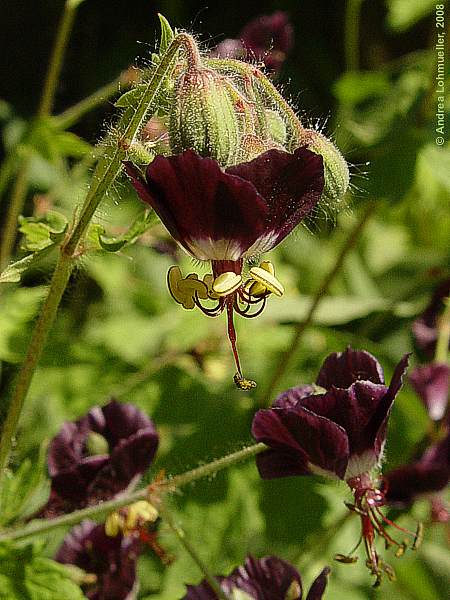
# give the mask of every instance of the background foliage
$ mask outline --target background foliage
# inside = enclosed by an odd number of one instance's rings
[[[157,223],[134,244],[112,253],[101,248],[95,228],[91,233],[92,251],[81,257],[32,385],[14,452],[19,508],[30,515],[45,498],[43,447],[66,419],[74,419],[112,396],[137,405],[154,419],[161,436],[161,447],[150,477],[162,469],[175,474],[250,443],[250,422],[257,407],[268,400],[264,396],[280,357],[290,345],[296,325],[305,318],[311,300],[369,200],[376,203],[375,210],[330,287],[289,366],[275,387],[277,392],[295,384],[313,381],[324,356],[349,344],[376,354],[389,377],[401,354],[412,349],[411,323],[426,306],[435,283],[449,275],[450,146],[435,146],[434,64],[434,2],[392,0],[363,3],[360,18],[360,50],[348,45],[344,2],[291,1],[261,2],[257,13],[288,10],[295,28],[296,44],[279,78],[308,122],[317,118],[352,163],[352,195],[334,223],[322,216],[313,231],[300,229],[271,254],[287,292],[283,300],[273,299],[259,320],[237,322],[244,371],[258,381],[258,388],[245,396],[234,388],[230,376],[233,370],[222,319],[212,320],[174,305],[166,291],[166,271],[176,260],[189,272],[190,260],[177,251],[175,258],[159,250],[161,240],[167,241],[167,233]],[[308,583],[325,564],[333,565],[333,553],[349,551],[358,535],[357,518],[343,520],[345,488],[316,478],[261,481],[252,462],[191,486],[173,500],[174,508],[190,540],[215,573],[227,573],[248,555],[277,554],[296,565]],[[50,247],[64,231],[67,223],[47,218],[43,227],[38,221],[49,207],[69,216],[82,199],[88,183],[90,148],[113,112],[109,104],[87,114],[64,135],[35,131],[27,144],[31,157],[29,186],[16,259],[34,249],[46,253],[37,265],[26,270],[20,283],[3,284],[0,299],[0,330],[1,390],[5,390],[26,349],[30,328],[42,300],[57,254]],[[224,37],[235,37],[246,21],[257,15],[249,5],[230,0],[226,7],[190,1],[134,2],[87,1],[81,4],[56,100],[56,114],[114,78],[140,55],[144,65],[155,38],[157,10],[165,14],[173,25],[195,29],[210,46]],[[2,176],[9,158],[23,141],[41,89],[49,48],[63,2],[15,3],[2,4],[2,19],[7,36],[1,73]],[[394,600],[434,600],[447,597],[450,560],[448,533],[442,525],[428,525],[421,552],[396,561],[397,582],[384,586],[381,593]],[[183,595],[184,583],[198,582],[201,574],[163,525],[160,540],[177,558],[168,569],[149,553],[140,560],[141,598],[172,600]],[[405,463],[429,426],[424,408],[407,384],[395,404],[388,440],[386,469]],[[110,237],[123,234],[143,210],[124,178],[102,204],[95,220]],[[358,600],[374,597],[364,565],[347,566],[334,564],[326,598]],[[428,516],[425,500],[399,519],[403,525]],[[45,541],[45,555],[52,558],[65,532],[58,532]],[[5,214],[15,168],[11,162],[11,175],[2,187],[1,214]],[[32,465],[38,465],[36,481],[27,490]],[[2,515],[2,526],[13,521],[18,515]],[[18,23],[28,39],[17,39]],[[356,56],[360,70],[349,69]],[[30,552],[27,561],[42,560]],[[65,597],[78,598],[76,589]]]

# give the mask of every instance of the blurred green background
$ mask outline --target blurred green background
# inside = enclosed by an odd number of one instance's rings
[[[324,356],[350,345],[375,353],[389,378],[402,353],[413,350],[411,324],[424,308],[436,283],[449,276],[450,147],[435,145],[435,2],[416,0],[259,2],[258,7],[232,0],[222,4],[175,0],[166,2],[86,0],[79,9],[55,103],[56,114],[115,78],[133,62],[145,66],[158,34],[157,12],[162,12],[174,26],[194,31],[210,47],[227,37],[235,37],[249,19],[281,9],[288,11],[295,30],[295,45],[278,80],[307,123],[318,123],[333,137],[351,164],[352,190],[335,220],[321,214],[311,231],[301,227],[270,255],[287,290],[284,299],[271,298],[264,314],[254,321],[237,320],[237,329],[244,372],[258,381],[258,388],[245,396],[232,386],[233,367],[222,318],[212,320],[174,304],[166,291],[166,272],[176,259],[185,273],[194,270],[191,261],[178,251],[175,258],[157,250],[168,234],[157,224],[133,245],[115,254],[97,250],[82,256],[64,297],[62,308],[29,394],[14,455],[14,465],[36,457],[41,444],[55,434],[64,420],[76,418],[112,396],[137,405],[154,418],[162,439],[154,474],[162,468],[173,475],[251,443],[250,423],[283,353],[289,348],[296,327],[305,317],[311,300],[370,200],[376,207],[331,286],[273,394],[298,383],[313,382]],[[441,524],[428,524],[421,552],[393,560],[398,579],[375,593],[363,563],[349,567],[332,562],[334,553],[349,551],[357,540],[359,523],[356,516],[343,522],[346,486],[311,478],[262,482],[252,462],[191,486],[173,501],[174,509],[192,544],[215,573],[227,573],[251,553],[260,556],[274,553],[298,566],[307,585],[326,563],[333,568],[326,599],[359,600],[378,597],[400,600],[443,600],[448,597],[450,558],[447,528]],[[37,4],[2,1],[3,55],[0,67],[0,112],[3,156],[8,156],[20,140],[37,105],[55,30],[64,2],[43,0]],[[46,290],[56,252],[23,276],[21,287],[8,284],[0,297],[0,389],[5,390],[24,354],[31,326]],[[29,216],[45,203],[70,217],[88,184],[88,169],[77,167],[90,150],[80,142],[70,153],[57,146],[54,154],[35,146],[24,214]],[[169,600],[183,596],[183,584],[200,581],[198,570],[163,525],[160,539],[178,558],[168,570],[149,554],[141,558],[141,598]],[[429,428],[426,412],[408,384],[396,401],[389,432],[385,469],[407,462]],[[111,234],[121,233],[143,209],[124,178],[101,205],[95,220]],[[115,112],[109,101],[70,128],[88,144],[94,144]],[[429,520],[429,505],[425,499],[399,517],[400,524],[413,528],[417,519]],[[51,557],[64,534],[56,533],[45,550]],[[4,218],[11,184],[7,184],[0,206]],[[350,43],[359,28],[358,45]],[[414,365],[425,358],[415,354]]]

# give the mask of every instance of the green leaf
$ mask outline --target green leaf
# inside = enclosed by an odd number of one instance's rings
[[[174,38],[175,34],[170,25],[168,21],[162,14],[158,13],[158,15],[161,27],[161,34],[159,47],[159,51],[160,55],[165,52]]]
[[[0,525],[5,526],[17,519],[33,514],[45,501],[48,494],[45,475],[47,444],[45,443],[40,446],[39,456],[35,464],[28,458],[22,461],[17,471],[13,474],[8,471],[5,477],[2,488],[0,492]]]
[[[55,211],[48,211],[44,217],[37,218],[19,216],[19,231],[24,234],[25,238],[21,242],[22,249],[34,252],[42,250],[52,245],[61,241],[64,237],[68,224],[67,218],[63,215]]]
[[[380,71],[371,71],[369,72],[360,71],[356,72],[347,72],[334,84],[333,91],[338,100],[342,103],[357,104],[373,97],[377,97],[385,95],[390,90],[390,82],[387,74]]]
[[[444,4],[446,0],[442,0],[442,2],[438,2],[435,0],[387,0],[388,9],[387,22],[390,28],[397,31],[405,31],[411,27],[422,18],[432,14],[434,11],[436,4]]]
[[[131,89],[122,94],[115,103],[115,107],[124,108],[130,107],[137,103],[139,99],[145,91],[147,87],[147,83],[141,83],[137,84]]]
[[[22,274],[32,267],[36,265],[52,250],[52,246],[48,246],[42,250],[29,255],[9,265],[4,271],[0,273],[0,283],[16,283],[20,281]]]
[[[10,362],[20,362],[27,345],[31,322],[34,317],[43,298],[45,293],[45,287],[34,287],[36,288],[13,289],[9,293],[5,292],[0,296],[0,359]]]
[[[116,252],[127,246],[134,244],[138,238],[157,222],[156,212],[150,210],[146,210],[140,214],[132,224],[126,233],[116,237],[106,235],[105,230],[101,225],[97,224],[91,225],[88,234],[89,239],[100,248],[109,252]]]
[[[83,600],[85,597],[78,585],[70,579],[70,575],[65,566],[40,555],[41,547],[36,545],[21,547],[16,547],[11,544],[3,543],[0,547],[0,600]]]

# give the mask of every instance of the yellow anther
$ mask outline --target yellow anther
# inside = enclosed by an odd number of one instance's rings
[[[214,276],[211,274],[206,274],[203,278],[203,282],[204,282],[208,289],[208,297],[211,299],[215,299],[215,300],[219,298],[219,295],[214,292],[212,288],[214,280]]]
[[[104,527],[106,535],[110,537],[115,537],[121,533],[123,529],[124,523],[123,517],[117,512],[113,512],[107,516]]]
[[[236,386],[240,389],[244,391],[248,391],[253,388],[257,387],[257,385],[255,381],[247,379],[243,377],[238,373],[237,372],[234,376],[234,382]]]
[[[167,278],[168,286],[170,292],[175,301],[180,304],[183,304],[185,298],[185,294],[180,290],[179,285],[183,279],[182,277],[180,268],[177,266],[173,266],[169,269]]]
[[[298,581],[297,580],[293,580],[288,589],[284,598],[284,600],[296,600],[302,596],[302,592],[301,587]]]
[[[190,296],[194,297],[196,292],[200,299],[208,299],[208,291],[207,286],[204,282],[199,280],[197,273],[191,273],[178,284],[178,288],[181,292],[186,294],[186,296]]]
[[[214,292],[219,296],[226,296],[232,293],[238,289],[242,283],[242,276],[233,272],[224,272],[215,279],[212,287]]]
[[[275,273],[275,270],[273,264],[269,261],[264,261],[260,263],[259,267],[270,273],[272,275],[276,274]]]
[[[280,281],[273,275],[267,270],[261,267],[254,267],[250,269],[250,273],[253,279],[261,284],[270,291],[276,295],[281,297],[284,292],[284,288]]]
[[[133,504],[128,507],[124,525],[124,533],[128,531],[129,532],[146,523],[153,522],[158,518],[158,512],[155,507],[148,502],[143,500],[144,501],[139,501]]]
[[[268,290],[266,286],[265,286],[261,283],[260,282],[251,280],[248,292],[251,296],[259,296],[264,294],[269,291]]]

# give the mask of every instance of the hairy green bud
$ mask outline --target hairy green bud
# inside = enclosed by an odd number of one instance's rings
[[[308,149],[323,157],[324,171],[324,188],[322,196],[323,200],[333,206],[342,199],[348,188],[350,179],[348,166],[346,161],[341,153],[333,143],[321,133],[314,130],[306,130],[309,136]]]
[[[238,119],[230,92],[230,85],[223,76],[210,69],[195,65],[190,65],[186,71],[180,75],[176,83],[174,95],[169,117],[169,135],[171,151],[175,153],[179,153],[187,149],[192,149],[202,156],[206,156],[216,159],[221,165],[229,165],[235,163],[239,145],[239,126]]]

